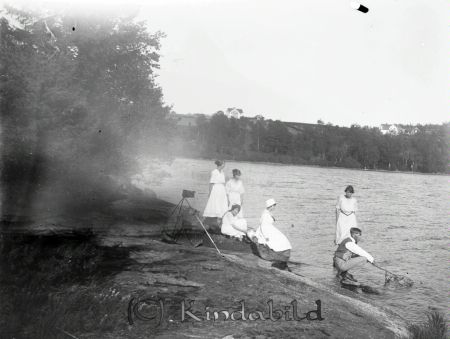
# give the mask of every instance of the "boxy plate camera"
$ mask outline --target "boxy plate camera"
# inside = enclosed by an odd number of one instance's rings
[[[194,198],[195,196],[195,191],[185,190],[183,190],[182,193],[182,197],[185,198]]]

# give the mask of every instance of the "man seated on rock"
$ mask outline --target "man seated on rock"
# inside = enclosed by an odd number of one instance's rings
[[[221,230],[222,234],[241,239],[247,234],[247,223],[245,219],[236,217],[239,213],[240,209],[240,205],[235,204],[231,206],[231,209],[224,214],[222,218]]]
[[[367,262],[373,263],[374,259],[371,255],[360,247],[357,243],[361,239],[362,231],[358,228],[350,228],[350,237],[345,238],[339,245],[335,252],[334,261],[335,266],[338,270],[339,274],[342,278],[341,282],[344,283],[351,284],[357,281],[348,271],[354,268],[362,265]]]

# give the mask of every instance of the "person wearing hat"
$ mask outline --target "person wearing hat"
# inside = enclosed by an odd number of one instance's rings
[[[360,266],[367,262],[374,263],[374,257],[359,246],[358,243],[361,240],[362,232],[359,228],[350,228],[350,235],[341,242],[335,252],[334,259],[334,264],[338,271],[338,275],[342,278],[341,283],[350,284],[358,281],[348,271]]]
[[[354,193],[354,187],[350,185],[345,188],[345,194],[339,195],[336,205],[336,229],[335,244],[339,245],[342,241],[350,236],[350,228],[358,228],[356,217],[356,213],[358,209],[357,204],[357,200],[352,196]]]
[[[260,221],[260,225],[255,233],[258,243],[266,245],[275,252],[279,252],[292,249],[292,247],[289,241],[285,235],[274,226],[275,219],[272,214],[276,206],[276,201],[273,199],[268,199],[266,202],[266,208],[262,213]]]
[[[237,218],[240,211],[240,205],[235,204],[231,206],[230,210],[223,215],[221,227],[221,233],[228,236],[235,237],[240,239],[247,234],[247,224],[246,220],[242,218]]]

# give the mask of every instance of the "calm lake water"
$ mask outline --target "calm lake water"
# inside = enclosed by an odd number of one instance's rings
[[[362,281],[366,281],[382,289],[382,296],[358,295],[376,305],[386,305],[411,322],[422,322],[426,311],[439,310],[450,320],[449,255],[449,231],[450,184],[448,176],[377,172],[342,169],[239,162],[227,162],[225,172],[229,178],[234,167],[241,170],[246,192],[244,199],[244,212],[250,226],[256,228],[266,199],[274,198],[278,203],[275,213],[276,225],[290,240],[293,246],[292,259],[307,264],[297,271],[303,275],[328,286],[343,291],[337,285],[332,263],[334,251],[335,217],[335,204],[337,198],[348,184],[353,184],[360,211],[357,215],[359,224],[363,231],[364,242],[360,245],[374,256],[379,265],[395,273],[406,275],[414,280],[415,284],[412,288],[396,289],[384,288],[384,273],[368,264],[355,274]],[[211,160],[176,159],[170,164],[166,164],[161,167],[170,173],[170,177],[155,176],[153,169],[144,169],[144,177],[160,198],[176,203],[180,200],[182,188],[196,191],[196,198],[191,200],[193,206],[202,212],[206,204],[210,171],[216,167]]]

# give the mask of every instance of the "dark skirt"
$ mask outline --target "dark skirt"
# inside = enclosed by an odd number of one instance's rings
[[[252,249],[253,249],[255,254],[256,254],[261,258],[268,261],[277,262],[286,262],[288,261],[290,257],[291,251],[290,249],[282,251],[278,251],[278,252],[271,249],[267,246],[262,244],[254,243],[252,243]]]

